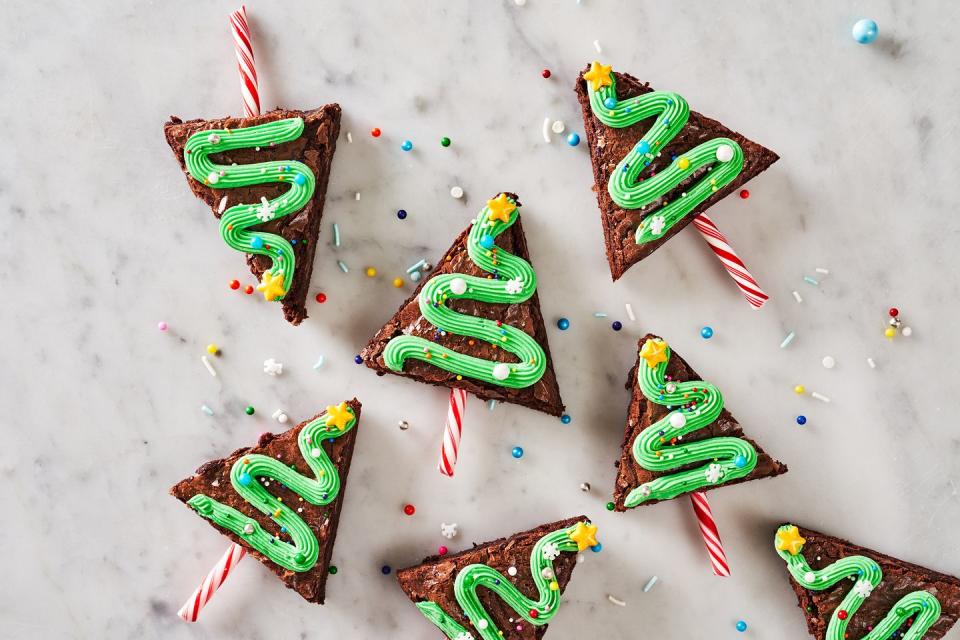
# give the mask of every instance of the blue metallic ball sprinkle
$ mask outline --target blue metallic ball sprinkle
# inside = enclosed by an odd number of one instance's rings
[[[798,415],[796,419],[796,421],[798,425],[802,425],[806,424],[807,420],[806,416],[802,415]]]
[[[381,567],[381,571],[383,575],[389,575],[391,572],[391,567],[388,565],[384,565]]]
[[[306,180],[306,178],[303,174],[299,173],[295,176],[294,181],[294,183],[301,186],[305,184]]]
[[[859,44],[869,44],[875,41],[878,36],[878,25],[874,20],[864,18],[855,23],[852,29],[852,36]]]
[[[250,240],[250,246],[254,249],[260,249],[264,246],[264,242],[261,237],[255,236]]]
[[[564,424],[569,424],[572,420],[571,416],[567,414],[563,414],[560,418],[561,422]]]
[[[359,354],[354,357],[354,360],[357,365],[362,364],[363,360],[361,356]]]
[[[570,321],[566,318],[560,318],[557,322],[557,327],[561,330],[567,330],[570,325]]]
[[[648,153],[650,150],[650,146],[648,142],[644,140],[640,142],[637,146],[637,151],[640,153]]]
[[[622,323],[619,321],[614,321],[611,325],[612,329],[615,331],[620,331],[622,328]]]
[[[714,334],[714,330],[709,326],[705,326],[701,329],[700,334],[703,339],[708,339],[712,338]]]
[[[514,447],[512,450],[512,456],[517,459],[521,458],[524,454],[524,452],[523,448],[519,447]]]
[[[602,545],[601,543],[597,543],[597,544],[591,547],[591,550],[596,553],[599,553],[602,549]]]
[[[739,620],[736,624],[736,630],[739,632],[745,632],[747,629],[747,624],[744,620]]]
[[[488,249],[493,248],[495,241],[493,237],[488,234],[484,234],[480,240],[480,244],[483,248]]]
[[[612,96],[606,98],[603,103],[606,108],[610,109],[614,109],[617,104],[617,100]]]
[[[406,219],[407,215],[406,211],[402,209],[399,209],[396,214],[398,219],[402,220]]]
[[[747,462],[746,458],[742,455],[738,455],[733,459],[734,465],[738,468],[743,468]]]
[[[248,486],[252,484],[254,478],[250,474],[246,473],[242,473],[238,478],[239,483],[244,486]]]
[[[573,146],[577,146],[580,142],[580,136],[575,133],[570,133],[567,137],[567,141],[568,145]]]
[[[409,140],[404,140],[401,145],[401,149],[404,151],[408,151],[412,150],[413,147],[413,143]]]

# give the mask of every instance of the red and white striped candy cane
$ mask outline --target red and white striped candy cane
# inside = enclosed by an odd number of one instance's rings
[[[730,577],[730,571],[722,545],[719,534],[708,500],[703,492],[692,492],[690,497],[698,522],[702,536],[708,552],[715,575],[723,577]]]
[[[216,591],[224,582],[233,568],[246,555],[246,550],[234,542],[217,563],[209,572],[200,585],[185,603],[178,612],[179,617],[187,622],[196,622],[200,611],[208,602]]]
[[[230,22],[235,48],[236,57],[241,78],[241,90],[244,106],[245,117],[260,116],[260,102],[258,90],[258,81],[248,22],[246,18],[245,5],[240,10],[233,12],[230,16]]]
[[[702,236],[710,246],[714,253],[722,263],[749,303],[756,309],[762,307],[769,297],[762,289],[729,243],[727,239],[719,230],[716,224],[703,212],[694,218],[693,223]]]
[[[452,388],[450,392],[448,409],[438,466],[441,473],[451,478],[454,474],[454,467],[456,463],[462,431],[462,424],[466,398],[467,394],[464,390]]]

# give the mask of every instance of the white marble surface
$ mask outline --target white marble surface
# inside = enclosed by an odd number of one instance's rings
[[[226,288],[229,279],[249,280],[241,257],[223,246],[207,209],[191,195],[160,133],[167,115],[214,117],[240,111],[226,16],[233,2],[92,3],[7,1],[0,51],[5,152],[0,156],[3,364],[0,383],[4,445],[0,450],[3,569],[0,636],[21,638],[434,638],[438,636],[380,567],[410,565],[439,546],[441,520],[461,524],[451,550],[569,515],[586,513],[598,522],[604,549],[579,565],[549,638],[732,638],[741,617],[754,638],[803,638],[804,623],[771,542],[775,524],[790,519],[950,573],[960,574],[960,438],[957,434],[958,268],[958,5],[944,0],[908,7],[892,2],[724,3],[530,2],[254,3],[250,8],[264,104],[309,107],[336,100],[345,111],[312,283],[330,296],[299,329],[284,324],[277,308]],[[489,194],[508,189],[519,193],[558,376],[572,424],[517,407],[488,408],[471,399],[457,478],[447,481],[434,468],[446,399],[444,392],[357,367],[351,358],[408,293],[389,284],[412,261],[437,258]],[[596,57],[595,38],[607,63],[687,96],[692,105],[778,151],[783,159],[751,185],[750,200],[730,199],[712,208],[716,219],[774,298],[762,312],[752,312],[691,229],[612,285],[605,264],[586,148],[540,138],[545,115],[583,133],[572,87],[577,70]],[[225,540],[165,492],[200,463],[253,441],[278,407],[298,418],[355,393],[365,405],[325,607],[304,603],[257,563],[246,559],[194,627],[178,621],[174,612],[223,549]],[[622,514],[606,512],[628,395],[622,388],[638,334],[658,331],[725,393],[728,405],[750,433],[792,468],[785,477],[719,490],[711,498],[734,573],[731,579],[713,578],[686,500]],[[880,22],[882,40],[867,48],[851,41],[849,27],[866,14]],[[914,337],[887,342],[882,335],[889,305],[898,305]],[[224,349],[212,379],[199,361],[209,341]],[[833,398],[830,405],[793,395],[798,381]],[[260,371],[268,356],[283,361],[286,373],[274,380]],[[801,281],[819,265],[832,271],[816,288]],[[335,221],[343,231],[343,247],[330,246]],[[710,342],[697,335],[703,323],[717,330]],[[787,350],[777,346],[791,329],[798,337]],[[564,334],[552,324],[561,315],[573,324]],[[646,595],[641,587],[654,574],[661,582]],[[819,364],[827,353],[839,362],[832,371]],[[462,201],[448,196],[453,184],[467,191]],[[414,518],[401,514],[405,501],[418,506]],[[624,302],[632,302],[638,321],[625,318]],[[409,155],[398,148],[405,137],[417,145]],[[515,444],[527,450],[520,462],[509,455]],[[362,275],[366,264],[380,269],[376,280]]]

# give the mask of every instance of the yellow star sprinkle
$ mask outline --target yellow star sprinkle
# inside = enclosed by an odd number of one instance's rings
[[[590,547],[598,545],[596,534],[598,527],[595,525],[579,522],[576,526],[574,532],[569,535],[572,540],[576,542],[578,546],[578,550],[582,551]]]
[[[286,292],[283,286],[283,276],[282,271],[275,275],[270,271],[264,271],[261,282],[255,289],[262,292],[265,300],[272,301],[280,297],[284,296]]]
[[[657,339],[648,339],[642,347],[639,353],[640,357],[644,359],[650,368],[655,368],[659,363],[668,361],[666,353],[667,345],[664,341]]]
[[[602,65],[599,61],[594,61],[588,71],[583,74],[583,78],[591,84],[594,91],[599,90],[602,86],[612,86],[612,66],[606,65]]]
[[[487,201],[487,206],[490,210],[489,217],[490,220],[500,220],[505,223],[510,222],[510,214],[516,210],[516,205],[508,199],[506,193],[501,193],[497,198]]]
[[[346,402],[341,402],[338,406],[326,406],[326,419],[325,423],[327,427],[335,426],[339,431],[343,431],[348,423],[353,419],[353,415],[348,409]]]
[[[778,550],[787,552],[794,556],[798,555],[801,551],[806,540],[800,535],[797,526],[791,525],[781,529],[777,532],[775,545]]]

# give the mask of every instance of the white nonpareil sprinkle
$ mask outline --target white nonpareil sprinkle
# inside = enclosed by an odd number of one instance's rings
[[[514,566],[510,566],[507,571],[508,575],[512,576],[516,576],[518,572],[517,568]]]
[[[487,402],[488,408],[488,410],[493,411],[497,405],[497,400],[493,399],[492,399]]]
[[[205,404],[201,406],[201,411],[205,414],[209,416],[213,416],[214,414],[213,410]]]
[[[361,192],[356,192],[355,195],[355,199],[356,201],[360,201],[361,198],[360,193]]]
[[[659,577],[655,575],[650,578],[650,579],[643,588],[643,590],[645,593],[650,591],[657,582]]]
[[[827,275],[831,272],[827,269],[819,267],[815,269],[816,272],[825,275]]]
[[[463,189],[459,186],[455,186],[450,189],[450,194],[453,198],[458,199],[462,198],[464,194]]]
[[[321,354],[318,358],[317,362],[313,365],[313,370],[318,370],[323,366],[325,359],[326,358],[322,355]]]
[[[351,132],[348,131],[347,134],[347,139],[348,143],[352,143],[352,136]]]
[[[874,360],[870,357],[866,358],[867,365],[872,369],[876,369],[876,364]]]
[[[228,196],[223,196],[218,206],[218,213],[222,214],[225,210],[227,205],[228,200]]]
[[[201,360],[204,365],[212,377],[218,376],[215,370],[207,357],[208,356],[201,356]]]
[[[565,131],[565,124],[560,120],[555,120],[551,126],[551,130],[555,133],[560,134]]]
[[[592,315],[596,318],[605,318],[609,315],[605,312],[596,312]]]
[[[827,369],[831,369],[835,367],[836,363],[835,359],[831,356],[828,355],[823,357],[822,361],[822,365]]]
[[[795,337],[795,332],[791,331],[784,339],[780,344],[781,349],[785,348],[792,342]]]
[[[795,291],[792,291],[793,296],[797,302],[798,303],[802,303],[803,301],[802,297],[801,296],[798,291],[794,290]]]
[[[633,311],[632,306],[629,302],[625,304],[625,309],[628,317],[631,321],[635,321],[636,319],[635,315]]]
[[[594,40],[593,44],[597,52],[598,53],[602,53],[602,49],[600,45],[599,40]]]
[[[825,403],[829,403],[830,402],[830,398],[823,395],[817,392],[812,392],[810,396],[821,401]]]
[[[545,142],[549,143],[551,142],[551,138],[549,134],[550,121],[550,117],[545,117],[542,127],[542,134]]]
[[[625,607],[626,606],[626,602],[608,594],[607,599],[613,604],[618,606]]]

